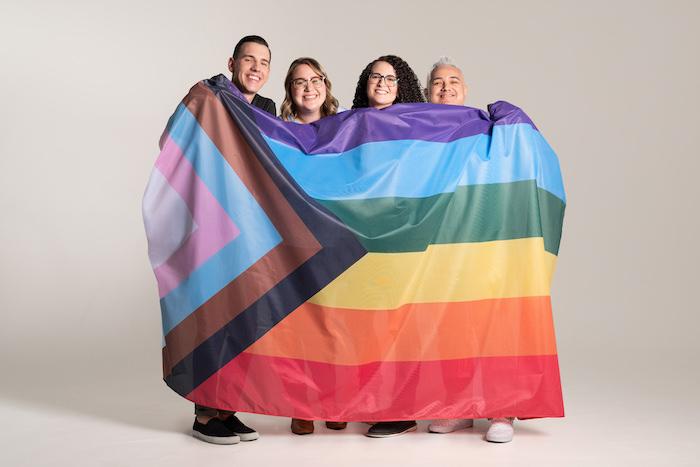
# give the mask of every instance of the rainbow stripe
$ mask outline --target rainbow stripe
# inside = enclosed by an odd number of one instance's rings
[[[159,286],[164,332],[163,362],[165,382],[183,397],[203,405],[232,410],[315,419],[357,421],[514,416],[522,418],[564,416],[549,289],[559,248],[566,200],[557,157],[529,118],[520,109],[502,101],[491,106],[489,113],[465,107],[413,104],[345,112],[307,126],[284,122],[251,107],[222,75],[195,85],[172,116],[162,140],[162,150],[144,198],[144,213],[151,259]]]

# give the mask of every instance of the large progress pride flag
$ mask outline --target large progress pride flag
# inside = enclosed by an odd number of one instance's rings
[[[151,260],[158,283],[164,336],[163,359],[165,383],[186,399],[215,408],[309,419],[365,421],[514,416],[524,418],[563,416],[563,407],[549,288],[560,242],[565,198],[557,156],[522,110],[502,101],[490,106],[489,114],[469,107],[405,103],[380,110],[359,108],[306,125],[281,121],[249,105],[223,74],[195,85],[177,108],[161,139],[161,151],[146,190],[143,208]]]

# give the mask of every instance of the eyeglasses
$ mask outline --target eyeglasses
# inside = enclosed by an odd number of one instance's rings
[[[292,84],[295,88],[300,89],[306,88],[308,83],[313,87],[317,89],[321,87],[325,81],[325,77],[321,76],[315,76],[309,79],[299,78],[292,80]]]
[[[399,80],[400,79],[393,75],[382,75],[378,73],[370,73],[368,80],[371,83],[380,83],[382,79],[383,79],[388,87],[395,87]]]

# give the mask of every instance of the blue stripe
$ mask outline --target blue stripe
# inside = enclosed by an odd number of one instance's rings
[[[281,242],[281,237],[269,219],[215,145],[201,128],[196,119],[184,105],[180,105],[169,122],[168,131],[173,141],[181,148],[184,155],[191,163],[195,171],[240,230],[240,234],[232,241],[205,262],[177,287],[161,299],[161,306],[164,336],[196,309]]]
[[[265,136],[266,141],[289,173],[311,197],[324,200],[360,199],[384,197],[426,197],[454,191],[457,186],[536,180],[538,186],[566,202],[558,160],[554,152],[538,131],[528,124],[509,125],[494,125],[491,135],[481,134],[446,143],[414,140],[399,140],[368,143],[340,153],[308,155],[297,149]]]

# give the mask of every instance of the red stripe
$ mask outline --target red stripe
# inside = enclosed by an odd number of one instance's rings
[[[521,418],[560,417],[564,415],[557,355],[534,356],[488,357],[420,362],[377,362],[356,366],[335,365],[326,363],[242,353],[190,393],[186,399],[206,406],[238,411],[307,419],[349,421],[409,420],[447,418],[485,418],[511,416]]]

